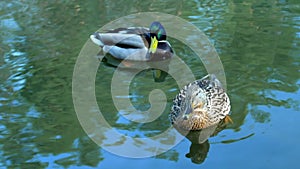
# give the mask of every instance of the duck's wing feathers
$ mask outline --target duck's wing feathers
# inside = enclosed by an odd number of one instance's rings
[[[103,51],[110,54],[116,58],[118,59],[125,60],[140,61],[144,61],[149,60],[149,57],[147,51],[149,51],[145,48],[124,48],[117,46],[110,46],[106,45],[104,46],[103,47]],[[143,56],[145,57],[140,57]]]
[[[140,27],[130,27],[128,28],[121,28],[110,30],[104,33],[98,32],[95,33],[90,37],[93,42],[98,45],[102,47],[105,53],[109,53],[113,56],[118,59],[138,60],[140,61],[149,59],[149,57],[147,53],[149,45],[149,42],[147,41],[147,37],[149,33],[149,29],[148,28]],[[143,57],[140,56],[145,56]]]
[[[145,44],[143,39],[140,35],[132,34],[128,34],[110,33],[102,33],[96,32],[90,37],[93,42],[98,45],[102,47],[107,45],[108,46],[119,46],[125,48],[141,48],[145,47]]]
[[[146,39],[148,35],[149,37],[149,30],[148,28],[140,27],[129,27],[127,28],[120,28],[108,30],[105,32],[97,32],[93,35],[91,36],[92,40],[95,39],[101,42],[99,43],[100,42],[95,43],[101,46],[108,45],[112,46],[113,45],[119,45],[125,48],[140,48],[145,46],[148,47],[149,45],[147,40]]]
[[[127,34],[133,34],[140,35],[145,34],[150,32],[149,28],[143,27],[129,27],[127,28],[123,28],[111,29],[104,32],[109,33]]]

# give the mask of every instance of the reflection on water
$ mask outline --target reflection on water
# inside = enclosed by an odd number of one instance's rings
[[[191,143],[189,153],[185,155],[188,159],[189,157],[193,163],[200,164],[204,162],[206,158],[209,151],[210,145],[208,140],[210,136],[215,136],[226,127],[226,124],[224,122],[224,120],[223,120],[218,124],[196,131],[190,131],[186,136],[186,137]]]
[[[11,1],[3,0],[0,4],[0,25],[1,29],[0,60],[0,167],[23,168],[97,168],[101,167],[108,168],[152,168],[158,166],[177,168],[200,168],[185,156],[196,161],[207,168],[220,168],[219,163],[224,168],[295,168],[299,149],[296,145],[300,137],[297,130],[299,115],[299,46],[300,22],[298,14],[299,6],[297,1],[260,1],[256,0],[242,1],[176,1],[170,0],[162,2],[152,1],[143,2],[133,1],[133,5],[128,5],[126,1],[107,1],[103,0],[90,2],[76,1]],[[219,53],[226,73],[228,93],[232,102],[232,118],[234,122],[202,144],[192,144],[189,151],[190,141],[186,139],[168,152],[152,158],[136,160],[119,157],[102,150],[86,136],[78,122],[72,103],[71,83],[73,70],[77,55],[90,34],[109,21],[138,11],[162,11],[179,16],[193,23],[207,34]],[[101,108],[107,121],[120,131],[129,135],[151,136],[161,132],[170,125],[167,118],[172,99],[179,90],[175,80],[168,75],[163,83],[154,83],[151,72],[145,72],[133,79],[130,85],[130,99],[135,108],[143,110],[149,107],[148,94],[154,89],[160,89],[165,92],[168,101],[164,113],[152,123],[140,124],[124,120],[112,105],[113,101],[110,95],[110,82],[114,69],[102,66],[97,73],[96,85],[97,101],[102,103]],[[172,45],[178,56],[187,63],[197,78],[206,74],[204,67],[189,49],[173,41]],[[208,156],[204,159],[204,155],[209,150]]]
[[[190,158],[193,163],[200,164],[204,162],[206,158],[209,151],[210,145],[207,139],[205,142],[200,144],[198,143],[199,144],[193,143],[191,144],[189,154],[188,152],[185,156],[188,158]]]

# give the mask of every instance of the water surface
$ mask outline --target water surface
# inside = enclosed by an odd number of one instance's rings
[[[242,1],[235,0],[225,1],[130,1],[131,5],[126,1],[49,1],[15,1],[1,0],[0,5],[0,55],[0,133],[0,168],[151,168],[200,168],[296,168],[300,149],[298,145],[300,137],[298,129],[300,91],[299,86],[300,49],[299,44],[300,32],[299,1],[278,1],[272,0],[260,1],[256,0]],[[206,34],[218,52],[226,72],[227,88],[232,104],[232,118],[235,122],[208,140],[209,150],[203,163],[195,164],[186,155],[190,150],[191,144],[187,138],[167,152],[151,158],[139,159],[124,158],[110,153],[102,149],[87,136],[78,121],[72,100],[72,78],[74,66],[79,52],[91,33],[110,21],[129,14],[149,11],[164,12],[181,17],[194,24]],[[178,90],[175,80],[168,76],[164,83],[154,83],[151,71],[144,71],[130,83],[130,99],[136,109],[145,110],[149,108],[148,94],[154,89],[160,89],[166,93],[167,105],[163,114],[154,122],[143,125],[124,120],[114,107],[110,92],[110,82],[115,69],[101,64],[95,80],[97,100],[101,105],[101,109],[107,121],[119,131],[128,135],[150,136],[159,133],[169,126],[168,114],[171,103]],[[191,50],[175,41],[172,44],[178,56],[187,63],[197,79],[207,74],[203,65]]]

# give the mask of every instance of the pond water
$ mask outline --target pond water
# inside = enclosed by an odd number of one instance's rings
[[[296,1],[272,0],[222,1],[128,1],[106,0],[92,1],[41,1],[1,0],[0,5],[0,55],[0,145],[0,168],[101,168],[105,169],[126,168],[254,168],[296,168],[298,164],[300,133],[298,129],[298,123],[300,107],[300,71],[300,3]],[[87,135],[80,124],[75,111],[72,96],[73,71],[78,56],[89,35],[111,21],[136,12],[162,12],[178,16],[193,24],[206,34],[218,53],[226,72],[227,91],[231,101],[231,116],[234,122],[201,145],[194,145],[186,138],[164,153],[149,158],[129,158],[116,155],[101,148]],[[95,91],[98,104],[105,119],[117,131],[129,136],[148,137],[162,132],[170,126],[168,115],[172,100],[179,90],[175,80],[170,75],[161,83],[154,82],[151,71],[140,72],[129,84],[130,95],[118,97],[130,100],[134,109],[145,110],[150,109],[149,93],[155,89],[159,89],[165,93],[166,106],[159,118],[152,122],[143,124],[126,120],[121,116],[133,110],[117,111],[111,93],[111,79],[116,69],[100,64],[95,81],[96,87]],[[172,45],[177,54],[189,67],[197,79],[207,74],[206,70],[200,60],[188,47],[171,38]],[[198,153],[203,156],[204,160],[196,162],[189,157]]]

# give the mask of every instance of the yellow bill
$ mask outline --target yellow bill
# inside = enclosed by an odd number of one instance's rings
[[[150,38],[152,39],[151,40],[150,49],[149,48],[150,53],[155,53],[158,45],[158,41],[155,36]]]

